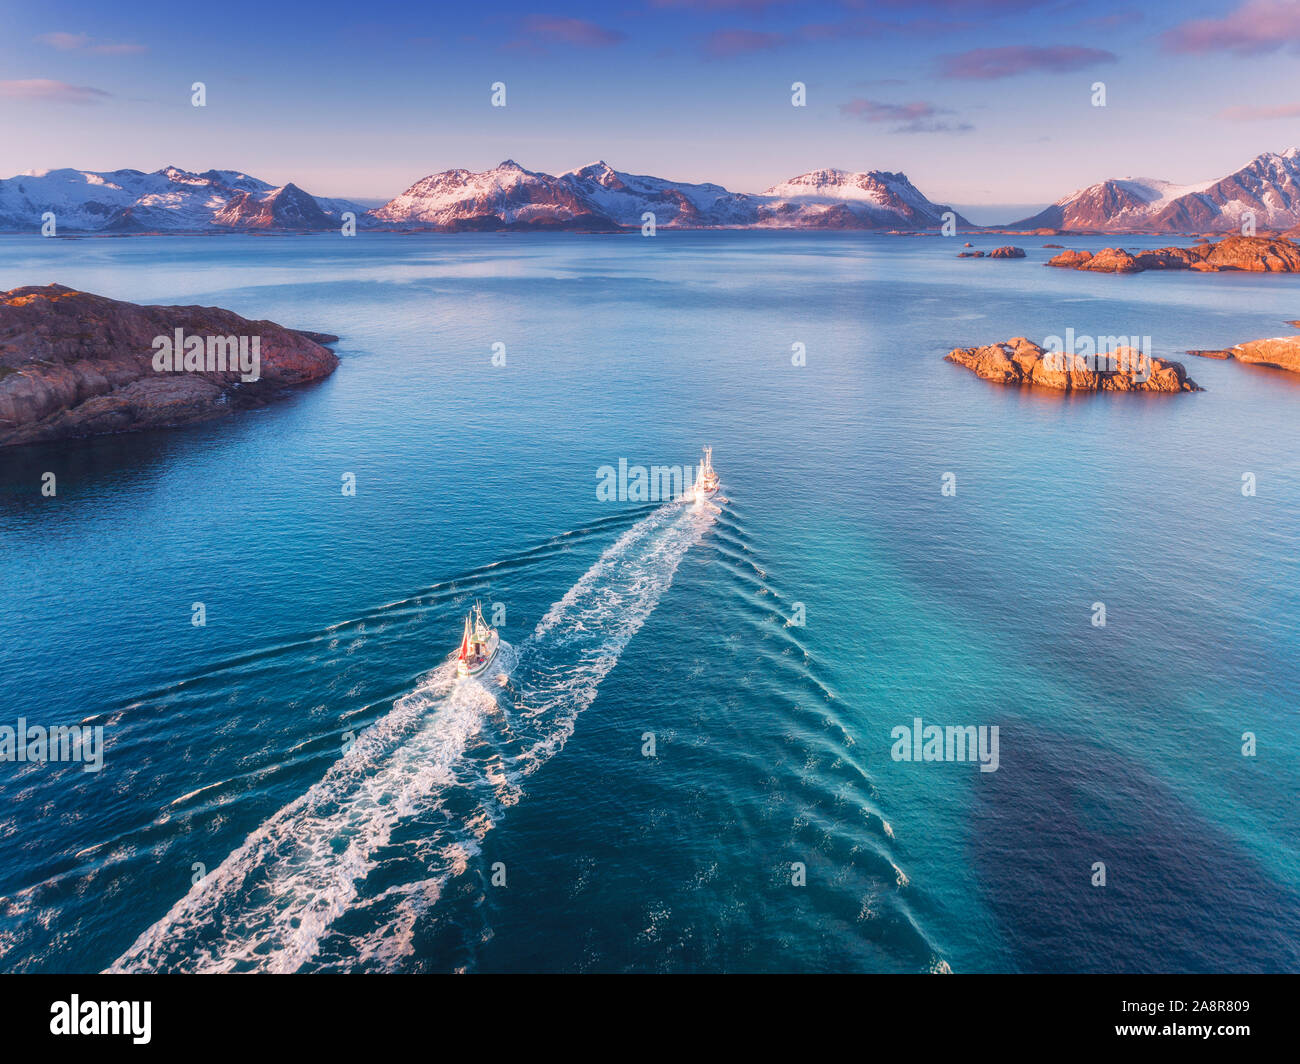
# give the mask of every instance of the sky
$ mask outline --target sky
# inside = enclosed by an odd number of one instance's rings
[[[6,5],[0,47],[0,177],[47,168],[240,170],[277,184],[291,181],[314,194],[383,202],[428,173],[459,167],[481,171],[510,158],[530,169],[558,173],[602,158],[618,169],[754,192],[814,168],[904,171],[931,200],[958,205],[1040,206],[1105,177],[1142,176],[1190,183],[1225,176],[1260,153],[1300,145],[1300,0],[764,0],[607,0],[603,3],[363,3],[225,0],[220,4],[49,0]],[[506,83],[506,107],[490,106],[493,82]],[[206,85],[206,107],[191,106],[191,86]],[[793,83],[806,85],[806,107],[791,105]],[[1105,106],[1093,106],[1097,82],[1105,85]]]

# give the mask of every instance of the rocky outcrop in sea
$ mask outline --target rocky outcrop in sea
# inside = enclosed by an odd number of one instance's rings
[[[1189,248],[1171,247],[1133,253],[1117,248],[1107,248],[1095,253],[1077,250],[1067,250],[1048,261],[1047,265],[1096,272],[1135,273],[1150,270],[1191,270],[1201,272],[1239,271],[1250,272],[1300,272],[1300,245],[1284,237],[1262,237],[1228,236],[1216,242],[1205,241]]]
[[[0,295],[0,446],[175,426],[221,416],[237,409],[269,403],[293,387],[328,376],[338,366],[338,357],[323,344],[338,337],[292,330],[270,321],[254,321],[220,308],[192,306],[141,306],[53,284],[15,288]]]
[[[983,379],[1002,385],[1033,386],[1063,391],[1152,392],[1184,392],[1202,390],[1187,375],[1183,364],[1152,357],[1130,347],[1118,347],[1115,351],[1095,357],[1050,352],[1022,336],[1004,342],[977,347],[953,349],[945,359],[970,370]]]

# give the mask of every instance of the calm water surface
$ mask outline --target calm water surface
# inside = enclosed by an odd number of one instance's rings
[[[998,389],[941,360],[952,346],[1055,334],[1149,334],[1158,357],[1283,333],[1300,309],[1295,277],[1165,274],[1119,277],[1042,269],[1051,252],[1029,238],[1026,261],[956,260],[954,241],[854,234],[661,233],[655,238],[583,235],[0,239],[0,288],[55,281],[134,302],[204,304],[340,336],[338,372],[277,406],[192,428],[0,452],[0,724],[103,724],[106,767],[0,765],[0,969],[542,970],[1300,970],[1300,551],[1300,378],[1232,363],[1186,359],[1197,395],[1068,397]],[[724,482],[716,508],[598,501],[596,470],[604,464],[692,464],[707,441]],[[891,729],[917,719],[941,725],[999,725],[1000,767],[892,761]],[[443,663],[474,600],[503,609],[504,675],[457,686]],[[43,472],[57,474],[58,497],[41,497]]]

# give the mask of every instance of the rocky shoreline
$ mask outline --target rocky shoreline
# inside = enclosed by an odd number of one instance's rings
[[[958,253],[957,258],[1021,259],[1026,258],[1026,253],[1021,247],[1007,245],[993,249],[987,253],[983,251],[965,251]]]
[[[1077,250],[1067,250],[1048,261],[1048,266],[1097,272],[1134,273],[1150,270],[1190,270],[1200,272],[1240,271],[1245,272],[1300,272],[1300,245],[1285,237],[1229,236],[1217,242],[1205,241],[1190,248],[1170,247],[1133,253],[1117,248],[1107,248],[1095,253]]]
[[[1191,392],[1203,390],[1187,376],[1185,367],[1180,363],[1147,356],[1129,347],[1119,347],[1113,352],[1094,358],[1052,353],[1022,336],[1005,342],[952,350],[944,359],[970,370],[982,379],[1003,385],[1036,387],[1068,392]]]
[[[1225,360],[1235,360],[1243,363],[1279,369],[1300,374],[1300,335],[1263,339],[1241,343],[1227,349],[1213,350],[1188,350],[1188,354],[1193,356]],[[1287,322],[1294,326],[1300,323]]]
[[[289,329],[269,321],[254,321],[220,308],[192,306],[141,306],[52,284],[16,288],[0,294],[0,447],[181,425],[218,417],[239,409],[264,405],[286,394],[289,388],[327,377],[338,365],[338,357],[323,344],[336,342],[336,336]]]

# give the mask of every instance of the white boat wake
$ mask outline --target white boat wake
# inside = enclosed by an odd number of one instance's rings
[[[628,529],[545,615],[515,655],[502,643],[503,669],[514,669],[519,686],[508,722],[497,682],[456,681],[452,664],[440,665],[413,691],[397,700],[388,714],[358,735],[353,746],[310,790],[274,814],[133,943],[108,971],[297,971],[305,965],[383,969],[396,966],[412,952],[412,928],[439,899],[444,882],[464,869],[501,812],[519,798],[521,781],[562,749],[581,713],[671,584],[681,560],[713,523],[718,511],[710,502],[664,505]],[[409,827],[417,825],[419,874],[363,900],[362,886]],[[480,742],[493,753],[470,763],[464,756],[469,745]]]

